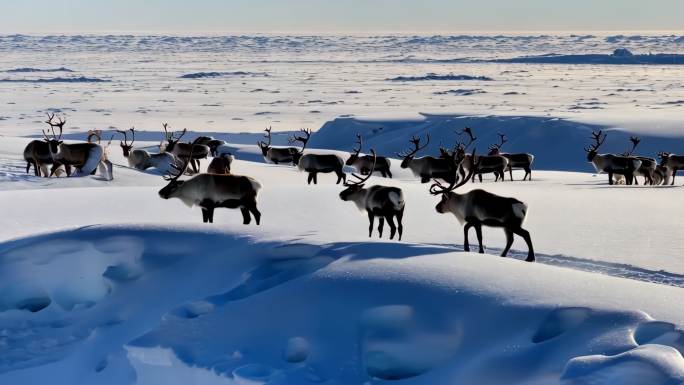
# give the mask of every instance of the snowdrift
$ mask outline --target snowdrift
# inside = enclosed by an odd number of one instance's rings
[[[533,169],[591,172],[593,168],[586,160],[584,148],[591,144],[591,130],[603,130],[609,137],[600,151],[621,153],[629,149],[629,136],[637,134],[641,136],[642,142],[637,151],[639,155],[655,157],[658,151],[684,152],[684,137],[658,136],[595,124],[583,123],[565,119],[522,116],[479,116],[423,114],[419,117],[395,119],[352,117],[341,117],[328,122],[313,136],[309,144],[310,148],[324,148],[350,151],[355,147],[355,133],[362,133],[364,140],[364,150],[369,151],[372,147],[380,154],[391,156],[411,146],[408,140],[412,135],[425,137],[428,132],[431,137],[430,145],[419,155],[438,154],[440,143],[450,149],[458,140],[467,141],[465,137],[458,135],[464,126],[472,127],[477,138],[476,147],[479,153],[487,152],[489,146],[499,141],[498,133],[507,134],[508,140],[504,147],[505,152],[528,152],[535,155]]]
[[[0,358],[1,383],[194,384],[356,384],[396,379],[406,384],[486,383],[491,384],[678,384],[684,380],[684,348],[683,315],[678,309],[680,289],[489,256],[453,252],[443,247],[393,243],[347,243],[315,244],[294,240],[264,241],[225,232],[185,228],[138,226],[90,227],[32,237],[3,244],[0,253],[4,266],[0,273],[0,327],[4,330]]]

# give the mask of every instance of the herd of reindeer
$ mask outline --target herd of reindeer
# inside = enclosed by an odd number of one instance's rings
[[[532,154],[503,152],[502,147],[507,141],[506,136],[499,133],[500,142],[490,146],[488,155],[478,155],[475,150],[476,138],[467,126],[458,135],[466,138],[466,142],[458,141],[451,150],[440,145],[439,156],[415,156],[429,145],[430,135],[426,135],[425,142],[414,135],[409,141],[412,147],[397,155],[401,160],[401,168],[410,170],[423,183],[432,182],[428,193],[442,198],[435,208],[438,213],[452,213],[464,227],[464,251],[470,251],[468,232],[475,227],[480,253],[484,253],[482,226],[502,228],[506,236],[506,243],[501,256],[506,256],[513,242],[514,233],[523,238],[528,247],[527,262],[535,261],[535,256],[529,232],[522,227],[527,213],[527,205],[515,198],[499,196],[481,189],[475,189],[465,193],[456,193],[458,188],[487,174],[493,174],[496,181],[504,181],[506,170],[513,181],[513,169],[525,170],[524,180],[531,180]],[[164,137],[157,152],[151,153],[144,149],[134,149],[135,129],[117,131],[122,137],[119,144],[130,167],[138,170],[157,169],[168,183],[158,194],[163,199],[178,198],[189,206],[197,205],[202,208],[203,223],[213,223],[214,209],[219,208],[241,209],[244,224],[249,224],[253,218],[260,225],[261,214],[257,207],[257,199],[261,184],[253,178],[230,173],[234,158],[231,147],[224,141],[202,135],[191,142],[180,142],[188,130],[170,131],[168,124],[163,123]],[[346,161],[336,154],[305,153],[312,131],[304,129],[290,138],[290,147],[271,146],[271,129],[267,128],[264,136],[266,140],[257,143],[266,162],[276,164],[293,165],[308,174],[307,183],[318,184],[318,173],[334,173],[345,188],[339,195],[343,201],[350,201],[367,213],[369,222],[368,235],[372,236],[375,218],[379,219],[378,232],[381,238],[386,221],[390,231],[390,239],[402,238],[405,201],[401,188],[381,185],[365,186],[373,172],[392,179],[390,158],[376,155],[374,150],[362,155],[363,138],[356,133],[356,147]],[[113,180],[113,166],[107,155],[114,136],[103,146],[101,131],[89,131],[87,142],[65,143],[62,138],[65,119],[48,114],[49,131],[43,130],[43,140],[32,140],[24,150],[27,174],[32,166],[36,176],[50,177],[54,175],[79,176],[94,175],[98,170],[104,179]],[[658,154],[662,160],[632,155],[641,140],[637,137],[630,137],[632,148],[623,154],[597,154],[608,135],[600,131],[592,133],[593,144],[586,149],[588,161],[592,163],[598,173],[608,174],[609,183],[638,184],[637,177],[642,176],[646,185],[673,183],[677,170],[684,167],[684,157],[662,152]],[[346,180],[345,165],[353,168],[360,174],[352,173],[353,180]],[[206,173],[200,171],[200,160],[211,157]],[[191,175],[187,180],[180,180],[182,175]]]

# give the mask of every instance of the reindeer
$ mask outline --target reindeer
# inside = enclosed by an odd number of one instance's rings
[[[271,130],[271,126],[263,131],[265,131],[264,137],[268,139],[268,142],[258,141],[257,143],[261,150],[264,158],[269,163],[278,164],[282,163],[285,164],[291,163],[296,165],[298,162],[294,160],[293,154],[299,151],[294,147],[272,147],[271,144],[272,135]]]
[[[293,143],[298,141],[302,143],[302,150],[292,149],[291,153],[294,164],[297,164],[299,170],[304,171],[308,173],[307,181],[308,185],[312,183],[317,184],[317,173],[335,173],[337,177],[336,185],[342,182],[346,182],[346,175],[343,170],[344,166],[344,162],[340,156],[333,154],[303,154],[311,135],[311,130],[302,129],[303,136],[292,136],[289,141]]]
[[[642,164],[641,160],[631,157],[622,156],[611,154],[598,154],[598,150],[605,141],[607,134],[602,134],[602,131],[592,131],[592,139],[596,142],[589,147],[585,148],[587,155],[587,160],[592,163],[598,173],[607,173],[609,177],[609,184],[614,185],[613,174],[622,175],[626,178],[626,184],[630,186],[633,182],[635,174]]]
[[[252,215],[259,226],[261,214],[257,207],[257,197],[262,185],[252,177],[229,174],[198,174],[185,181],[178,180],[184,173],[192,156],[188,156],[183,162],[182,167],[172,166],[178,172],[164,177],[169,183],[159,191],[159,196],[163,199],[178,198],[185,204],[190,207],[197,205],[202,208],[203,223],[213,223],[214,212],[215,208],[222,207],[231,209],[240,208],[243,218],[243,224],[250,224]]]
[[[534,160],[534,155],[525,153],[515,153],[513,154],[501,152],[501,148],[507,141],[506,136],[501,133],[497,133],[500,138],[500,143],[491,145],[488,155],[500,155],[508,159],[508,169],[511,181],[513,180],[513,176],[512,172],[513,168],[522,168],[525,172],[523,180],[524,182],[529,175],[529,179],[531,182],[531,165]]]
[[[684,169],[684,156],[679,155],[675,155],[668,152],[659,152],[658,155],[661,159],[660,165],[667,169],[667,176],[671,175],[672,180],[670,185],[674,185],[674,182],[676,174],[679,169]]]
[[[426,136],[426,141],[424,145],[420,146],[421,138],[414,136],[408,141],[413,144],[414,148],[397,154],[402,160],[400,167],[403,169],[410,169],[415,176],[419,177],[422,183],[427,183],[434,178],[439,178],[449,182],[455,180],[456,176],[456,164],[453,156],[445,158],[436,158],[431,156],[427,156],[415,158],[415,155],[429,144],[430,137],[429,132]]]
[[[641,140],[638,136],[631,136],[629,140],[632,144],[632,148],[628,150],[621,155],[628,157],[635,158],[642,162],[639,168],[635,172],[634,184],[638,185],[638,181],[636,177],[640,175],[644,177],[644,185],[654,185],[654,176],[656,172],[658,163],[655,159],[646,157],[638,156],[634,156],[633,153],[639,144]],[[621,178],[619,175],[615,177],[619,182]]]
[[[362,136],[358,133],[356,134],[357,140],[357,148],[353,150],[353,152],[345,163],[348,166],[352,166],[358,170],[363,175],[367,175],[374,160],[373,156],[367,155],[360,156],[360,152],[362,148]],[[377,162],[374,169],[382,174],[382,176],[392,178],[391,170],[390,169],[391,163],[389,159],[385,157],[377,157]]]
[[[176,164],[177,160],[172,153],[166,152],[152,154],[145,150],[141,149],[132,149],[135,142],[135,128],[133,127],[128,130],[132,136],[131,141],[128,142],[127,131],[121,130],[116,131],[123,135],[123,141],[120,140],[120,147],[122,148],[123,156],[127,159],[129,166],[138,170],[146,170],[150,168],[154,168],[164,173],[168,173],[172,165]]]
[[[367,212],[369,223],[369,238],[372,234],[375,216],[379,216],[379,224],[378,229],[379,237],[381,239],[385,220],[386,220],[390,228],[390,239],[393,239],[398,228],[398,240],[401,240],[403,229],[402,220],[405,206],[405,202],[402,190],[400,188],[375,185],[368,188],[364,188],[364,184],[371,176],[375,168],[377,158],[374,150],[371,150],[373,161],[368,172],[364,178],[351,173],[358,180],[344,183],[345,189],[339,195],[343,201],[350,201],[354,202],[358,209]],[[394,219],[396,216],[398,227],[395,226]]]
[[[57,122],[54,122],[55,114],[48,114],[48,119],[45,123],[50,125],[52,136],[48,138],[48,134],[43,129],[43,133],[48,143],[51,156],[54,162],[59,163],[65,166],[67,176],[71,176],[71,166],[75,167],[77,170],[74,176],[84,176],[94,174],[99,165],[101,171],[109,169],[106,164],[102,165],[104,150],[98,143],[83,143],[67,144],[62,141],[63,127],[66,122],[65,119],[59,118]],[[59,128],[59,134],[55,134],[54,127]],[[109,179],[109,175],[105,174],[105,178]],[[56,170],[53,166],[53,172]],[[112,167],[109,167],[110,172]]]
[[[528,209],[526,204],[516,199],[493,194],[481,189],[477,189],[461,194],[455,192],[456,189],[466,184],[475,173],[477,168],[477,164],[469,170],[468,175],[445,186],[436,180],[429,190],[432,195],[441,195],[441,201],[434,207],[438,213],[452,213],[464,227],[464,251],[470,251],[468,232],[471,227],[475,228],[479,246],[479,253],[484,253],[484,248],[482,242],[482,226],[503,228],[505,233],[507,242],[501,256],[506,256],[513,242],[513,235],[517,234],[524,239],[528,247],[527,262],[535,262],[535,255],[529,232],[522,228]],[[470,158],[476,159],[474,149]]]
[[[217,157],[213,158],[209,165],[207,169],[207,173],[214,174],[231,174],[231,166],[233,159],[232,155],[225,153]]]
[[[210,152],[210,150],[208,146],[201,144],[179,143],[180,139],[187,133],[187,129],[185,129],[177,136],[176,132],[168,132],[168,123],[163,123],[166,144],[162,142],[160,146],[161,152],[169,152],[181,160],[190,159],[190,164],[194,173],[198,173],[200,168],[200,159],[206,159]],[[199,137],[200,141],[208,137]],[[188,158],[192,153],[192,159]]]
[[[110,139],[106,145],[102,146],[103,150],[101,159],[98,166],[100,173],[104,178],[104,179],[109,181],[113,180],[113,165],[109,158],[109,151],[114,135],[111,135]],[[89,130],[88,133],[87,143],[94,143],[93,139],[97,140],[96,144],[101,146],[102,136],[102,130]]]
[[[39,177],[42,176],[47,177],[55,173],[60,174],[56,172],[60,166],[60,164],[53,161],[50,151],[49,144],[49,138],[47,137],[43,140],[34,140],[28,143],[24,150],[24,158],[27,163],[26,170],[28,174],[32,165],[34,168],[34,175]],[[47,165],[52,165],[52,170],[48,173]]]

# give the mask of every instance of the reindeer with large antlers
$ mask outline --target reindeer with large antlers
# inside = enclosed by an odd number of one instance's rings
[[[475,228],[478,240],[480,253],[485,253],[482,241],[482,226],[503,228],[506,236],[506,245],[501,255],[505,257],[512,246],[514,233],[525,239],[528,249],[527,262],[535,262],[535,255],[530,235],[528,231],[522,228],[529,207],[517,199],[496,195],[480,189],[476,189],[459,195],[455,190],[464,185],[470,180],[476,171],[478,164],[476,164],[464,178],[458,179],[445,186],[436,180],[429,190],[432,195],[441,195],[441,201],[434,207],[438,213],[452,213],[464,227],[464,251],[470,251],[468,233],[471,227]],[[476,159],[474,149],[470,158]]]
[[[603,144],[608,135],[601,132],[592,131],[592,137],[594,144],[589,147],[585,148],[587,155],[587,160],[592,163],[598,173],[607,173],[609,178],[609,185],[614,184],[613,176],[617,174],[625,177],[627,186],[633,183],[635,174],[643,162],[637,158],[610,154],[598,154],[598,150]]]
[[[179,143],[180,139],[187,133],[187,129],[183,129],[179,134],[173,131],[169,132],[168,129],[168,123],[163,123],[165,139],[160,146],[160,152],[169,152],[184,162],[187,158],[194,173],[198,173],[200,169],[200,160],[207,158],[210,152],[210,148],[206,145],[201,144],[197,141],[192,143]],[[199,137],[202,138],[209,138],[207,137]],[[192,155],[192,158],[188,158]]]
[[[169,152],[157,153],[152,154],[145,150],[141,149],[132,149],[135,142],[135,128],[133,127],[128,130],[117,130],[117,132],[123,135],[123,140],[120,140],[120,147],[122,148],[123,156],[127,159],[129,166],[138,170],[146,170],[153,167],[163,173],[167,173],[171,171],[171,166],[177,163],[177,160],[173,154]],[[129,130],[131,135],[130,142],[128,136]]]
[[[422,183],[428,183],[431,179],[436,178],[442,179],[449,183],[456,178],[457,167],[453,156],[436,158],[431,156],[415,157],[417,153],[427,147],[430,141],[429,132],[426,136],[426,140],[425,144],[421,146],[421,139],[413,135],[410,141],[414,148],[397,154],[402,160],[400,167],[403,169],[410,169],[415,176],[419,177]]]
[[[485,155],[474,158],[465,151],[478,139],[474,136],[470,127],[465,127],[460,135],[465,134],[469,137],[469,142],[466,144],[459,142],[456,147],[456,154],[455,158],[460,162],[459,170],[459,174],[462,179],[472,168],[475,171],[472,175],[472,180],[474,183],[476,175],[481,183],[483,179],[482,174],[493,173],[495,176],[495,181],[499,180],[504,181],[504,171],[508,168],[509,162],[508,158],[501,155]],[[474,168],[475,164],[479,164],[478,168]]]
[[[373,162],[369,171],[364,177],[352,174],[356,181],[344,182],[346,188],[339,195],[343,201],[353,201],[359,210],[366,211],[369,221],[369,238],[372,234],[375,216],[379,217],[378,233],[381,239],[385,221],[386,220],[390,228],[390,239],[393,239],[398,229],[398,239],[401,240],[403,231],[403,225],[402,221],[405,207],[405,201],[401,188],[376,185],[364,189],[364,184],[371,176],[375,167],[377,158],[374,150],[370,149],[373,158]],[[395,216],[397,220],[397,226],[394,222]]]
[[[271,147],[271,141],[272,137],[271,126],[263,131],[265,131],[264,137],[267,138],[268,142],[258,141],[257,143],[261,150],[264,158],[268,163],[279,164],[286,164],[293,163],[295,166],[298,162],[294,160],[293,154],[299,151],[294,147]]]
[[[635,136],[631,136],[629,140],[632,144],[632,148],[625,152],[623,155],[629,157],[635,158],[641,161],[641,164],[634,174],[635,174],[634,183],[638,185],[637,176],[644,176],[644,185],[651,185],[656,184],[654,180],[658,164],[656,160],[653,158],[638,156],[633,155],[634,151],[641,141],[640,137]]]
[[[337,177],[336,184],[346,181],[346,175],[343,170],[344,166],[344,162],[340,156],[333,154],[315,154],[311,153],[303,154],[311,135],[311,130],[302,129],[303,136],[294,136],[289,140],[292,142],[302,142],[302,150],[295,149],[291,151],[293,162],[297,165],[299,170],[304,171],[308,173],[307,181],[308,185],[312,183],[317,184],[317,173],[335,173]]]
[[[382,176],[392,178],[391,169],[390,171],[391,161],[386,157],[379,157],[375,158],[370,155],[360,155],[363,143],[360,133],[356,134],[357,141],[356,143],[358,147],[354,149],[347,161],[344,163],[348,166],[352,166],[362,175],[367,175],[370,171],[372,167],[371,167],[374,161],[376,162],[373,169],[377,172],[380,172]]]
[[[243,218],[243,224],[248,225],[251,221],[251,215],[259,226],[261,214],[257,207],[257,197],[262,185],[252,177],[229,174],[198,174],[185,181],[178,180],[185,172],[192,157],[191,153],[183,162],[182,166],[172,165],[177,172],[164,177],[169,183],[159,191],[159,196],[163,199],[177,198],[190,207],[197,205],[202,208],[203,223],[213,223],[215,209],[220,207],[233,209],[240,208]]]
[[[67,144],[62,141],[63,127],[66,123],[66,119],[60,118],[55,122],[55,114],[48,114],[48,119],[45,123],[49,124],[52,134],[51,138],[43,129],[44,138],[47,142],[53,161],[64,165],[66,170],[67,176],[71,176],[71,166],[75,167],[77,170],[74,176],[85,176],[93,174],[99,167],[101,172],[108,170],[107,165],[102,163],[103,161],[104,149],[98,143],[83,143]],[[110,180],[111,175],[104,173],[105,178]],[[59,133],[55,135],[55,128],[59,128]]]
[[[523,180],[524,182],[528,177],[531,182],[531,165],[534,160],[534,155],[526,153],[506,153],[501,151],[502,146],[507,142],[506,134],[498,133],[500,140],[499,144],[494,144],[490,146],[488,155],[501,155],[508,159],[508,168],[511,182],[513,178],[512,170],[515,168],[524,170],[525,174]]]

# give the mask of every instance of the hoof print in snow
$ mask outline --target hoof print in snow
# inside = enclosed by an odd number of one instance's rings
[[[211,312],[214,310],[214,305],[209,302],[205,301],[196,301],[179,307],[169,313],[177,317],[187,319],[193,319],[201,316]]]
[[[50,305],[52,301],[49,297],[45,296],[46,297],[41,297],[27,298],[20,301],[15,304],[15,308],[19,310],[27,310],[31,312],[38,312],[42,310]]]
[[[279,371],[271,367],[260,364],[246,364],[248,365],[241,366],[233,370],[232,374],[236,384],[266,384],[278,377]]]
[[[294,337],[289,339],[286,347],[283,353],[283,359],[287,362],[293,363],[297,363],[304,362],[308,358],[309,352],[309,344],[307,340],[301,337]]]
[[[590,309],[577,307],[572,307],[570,308],[564,308],[553,310],[547,317],[539,327],[537,331],[532,338],[532,342],[537,343],[541,343],[559,336],[569,330],[577,327],[587,319],[590,313]]]

